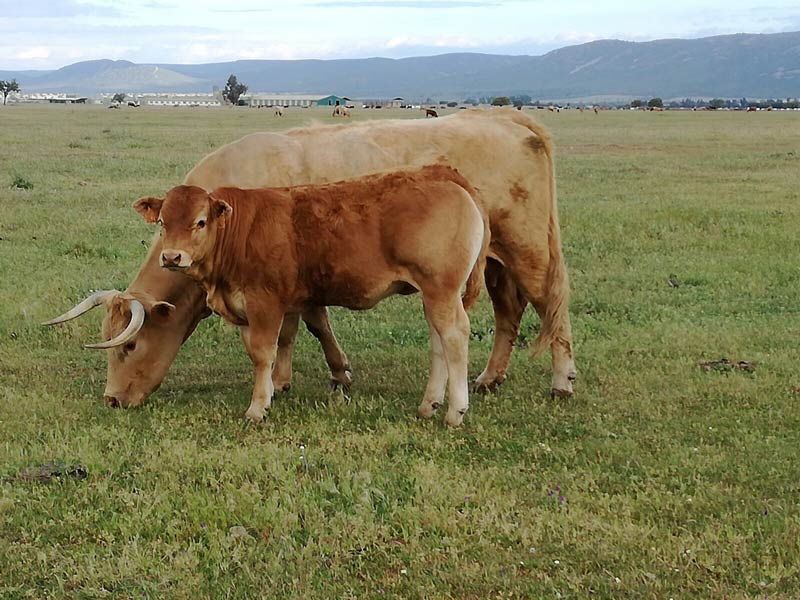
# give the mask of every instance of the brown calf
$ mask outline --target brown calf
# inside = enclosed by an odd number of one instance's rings
[[[431,339],[431,374],[418,414],[430,418],[443,402],[446,385],[450,389],[446,425],[459,426],[468,407],[467,364],[469,322],[465,309],[479,294],[489,241],[488,220],[476,202],[474,188],[451,167],[436,165],[417,170],[370,176],[354,180],[323,185],[248,190],[221,188],[209,193],[198,187],[182,185],[171,189],[164,198],[142,198],[133,205],[146,221],[163,226],[161,266],[186,273],[206,288],[208,305],[230,322],[241,327],[243,341],[254,364],[255,388],[246,416],[257,423],[263,419],[273,393],[272,375],[283,317],[316,306],[338,305],[358,310],[368,309],[390,295],[421,292]],[[461,290],[466,284],[466,293],[462,306]]]

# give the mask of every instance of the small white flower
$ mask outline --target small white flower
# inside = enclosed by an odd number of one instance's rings
[[[554,565],[559,565],[560,563],[560,561],[559,560],[555,560],[553,561]]]
[[[407,569],[404,568],[400,570],[400,574],[405,575],[407,574]]]

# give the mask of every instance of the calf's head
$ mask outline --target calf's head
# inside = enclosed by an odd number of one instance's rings
[[[219,231],[223,228],[232,210],[229,204],[200,188],[193,186],[177,186],[169,191],[164,198],[149,197],[143,198],[134,203],[134,208],[147,222],[161,224],[161,236],[162,252],[159,260],[162,267],[174,270],[191,271],[192,267],[203,263],[212,253]]]

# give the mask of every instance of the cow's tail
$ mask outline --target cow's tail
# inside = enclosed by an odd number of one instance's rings
[[[541,148],[547,157],[549,174],[550,210],[548,229],[548,246],[549,258],[546,279],[547,301],[540,332],[531,346],[533,357],[537,357],[555,342],[562,344],[571,352],[571,336],[569,320],[569,295],[570,291],[569,280],[562,250],[558,213],[553,146],[549,133],[540,125],[530,117],[517,111],[513,111],[510,116],[514,122],[527,128],[533,133],[537,141],[531,140],[531,146]]]
[[[488,217],[475,198],[474,193],[470,193],[480,214],[483,222],[483,237],[480,252],[466,283],[465,292],[462,298],[462,304],[467,311],[475,304],[479,297],[483,285],[485,269],[491,236]]]

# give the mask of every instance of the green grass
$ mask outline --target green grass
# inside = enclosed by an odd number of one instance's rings
[[[136,198],[168,190],[207,152],[246,133],[330,119],[325,111],[290,111],[282,120],[259,110],[121,110],[19,106],[0,109],[0,598],[257,598],[795,598],[800,596],[800,447],[797,232],[800,227],[800,145],[798,115],[785,113],[538,113],[555,135],[563,235],[573,288],[572,311],[580,376],[573,400],[549,400],[549,363],[516,352],[510,378],[498,394],[474,398],[465,426],[456,432],[414,417],[427,374],[427,334],[418,298],[392,299],[367,314],[333,310],[334,326],[357,371],[351,400],[329,395],[320,349],[306,332],[298,341],[292,394],[278,396],[264,428],[241,425],[251,390],[251,369],[235,330],[210,318],[184,346],[164,385],[141,410],[110,410],[101,404],[105,358],[80,346],[99,337],[100,313],[52,330],[38,326],[95,288],[126,287],[145,254],[151,231],[129,207]],[[16,477],[25,467],[55,461],[85,464],[89,478],[41,485]],[[697,362],[723,357],[756,361],[756,372],[703,372]],[[476,336],[471,345],[471,373],[478,373],[490,351],[490,336]],[[473,331],[486,333],[493,325],[485,297],[471,315]],[[418,112],[354,111],[356,119],[402,115],[420,119]],[[537,321],[527,313],[523,325],[529,340]],[[15,178],[33,185],[19,190]]]

